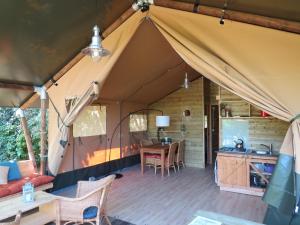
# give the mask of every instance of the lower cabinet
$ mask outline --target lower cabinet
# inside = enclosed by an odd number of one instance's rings
[[[218,178],[218,184],[221,190],[229,191],[247,194],[253,195],[262,196],[268,184],[278,158],[274,156],[259,156],[253,155],[233,154],[219,153],[217,157],[218,168],[217,172]]]

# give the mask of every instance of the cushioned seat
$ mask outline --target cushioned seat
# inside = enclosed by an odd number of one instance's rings
[[[161,155],[159,154],[148,154],[150,153],[146,154],[143,156],[146,158],[161,158]]]
[[[9,184],[1,185],[0,186],[0,198],[3,197],[17,193],[22,191],[22,188],[24,184],[28,181],[29,181],[36,187],[52,182],[54,179],[54,177],[50,176],[34,174],[28,177],[20,179],[21,180],[14,180],[7,183]]]
[[[86,219],[92,219],[96,217],[98,212],[98,208],[99,207],[93,206],[86,208],[83,213],[83,218]]]

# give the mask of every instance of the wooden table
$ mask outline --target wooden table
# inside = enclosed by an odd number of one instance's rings
[[[141,164],[141,172],[143,175],[144,171],[145,162],[144,155],[145,153],[156,154],[160,154],[161,156],[161,163],[162,161],[161,170],[161,176],[164,177],[165,160],[165,156],[169,149],[169,145],[155,144],[154,145],[146,146],[141,148],[140,152]]]
[[[17,197],[13,198],[0,202],[0,210],[1,208],[0,217],[0,221],[13,217],[20,211],[23,213],[34,209],[38,208],[38,211],[34,211],[27,215],[22,215],[21,220],[21,225],[41,225],[55,221],[59,225],[58,211],[57,213],[58,207],[58,201],[56,196],[42,191],[36,191],[35,194],[35,202],[25,203],[23,200],[22,196]]]

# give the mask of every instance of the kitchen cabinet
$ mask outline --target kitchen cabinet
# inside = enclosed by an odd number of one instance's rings
[[[219,185],[223,185],[232,186],[238,187],[238,186],[242,187],[246,186],[247,182],[246,177],[246,169],[247,171],[246,163],[246,159],[243,157],[230,156],[219,155],[217,161],[218,159],[218,171]]]
[[[277,156],[271,155],[261,155],[253,154],[237,153],[233,153],[219,152],[217,156],[217,167],[218,185],[220,186],[220,190],[228,191],[247,194],[253,195],[262,196],[268,184],[274,168],[277,161]]]

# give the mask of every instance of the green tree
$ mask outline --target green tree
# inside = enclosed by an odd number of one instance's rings
[[[23,132],[20,122],[20,119],[16,117],[15,113],[17,109],[15,108],[8,108],[0,107],[0,161],[13,160],[13,159],[17,160],[21,160],[28,159],[28,155],[25,138]],[[27,120],[28,126],[31,133],[33,147],[37,163],[39,163],[39,153],[40,135],[39,131],[40,127],[40,109],[26,109],[25,112],[25,116]]]

